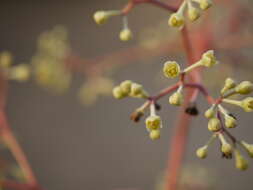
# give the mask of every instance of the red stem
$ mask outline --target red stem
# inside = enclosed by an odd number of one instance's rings
[[[21,148],[16,139],[12,133],[10,128],[6,120],[6,118],[5,114],[2,109],[0,112],[0,119],[1,135],[4,141],[7,145],[9,149],[12,153],[14,157],[18,163],[24,174],[27,180],[28,183],[32,185],[37,186],[37,181],[29,164],[26,158],[24,153]]]

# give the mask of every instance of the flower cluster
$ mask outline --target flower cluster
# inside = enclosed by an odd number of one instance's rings
[[[236,145],[240,145],[248,152],[249,156],[253,157],[253,145],[248,144],[244,141],[239,141],[228,132],[228,129],[235,128],[237,125],[237,120],[235,116],[221,105],[223,103],[227,103],[242,107],[246,112],[253,112],[253,97],[247,97],[241,101],[229,99],[228,98],[232,96],[237,94],[242,95],[247,95],[253,91],[253,84],[248,81],[244,81],[238,84],[231,78],[227,78],[225,81],[225,84],[221,91],[221,96],[205,113],[205,117],[209,119],[208,126],[208,130],[214,133],[214,134],[206,145],[198,149],[196,153],[198,157],[203,158],[207,157],[207,150],[209,146],[217,136],[221,143],[221,150],[223,157],[227,158],[231,158],[234,153],[236,164],[236,168],[242,170],[246,170],[248,167],[247,161],[244,159]],[[231,140],[231,145],[225,138],[225,136]]]
[[[207,50],[202,56],[200,60],[190,66],[186,68],[182,71],[178,63],[174,61],[168,61],[164,64],[163,71],[164,75],[169,78],[174,78],[180,75],[184,75],[192,70],[197,67],[202,66],[206,67],[210,67],[218,63],[215,56],[214,55],[214,51],[212,50]],[[178,106],[182,105],[183,101],[183,95],[182,93],[184,85],[182,82],[177,90],[177,91],[172,94],[169,99],[169,103],[173,105]],[[193,105],[193,109],[195,108]]]
[[[69,53],[69,44],[67,38],[67,34],[66,29],[60,26],[56,26],[53,30],[45,32],[39,37],[38,44],[38,49],[36,53],[32,58],[31,62],[34,68],[34,73],[36,82],[41,86],[52,91],[60,93],[64,91],[69,87],[71,80],[71,75],[70,71],[66,68],[65,61],[66,61],[66,57]]]
[[[93,17],[95,22],[99,25],[105,24],[111,17],[116,16],[122,15],[122,12],[118,10],[111,10],[107,11],[98,11],[94,13]],[[122,41],[128,41],[132,39],[133,35],[131,30],[129,29],[128,24],[127,16],[123,16],[122,19],[123,26],[119,34],[119,39]]]
[[[196,21],[201,15],[201,10],[206,10],[210,7],[212,6],[212,0],[184,0],[176,12],[172,13],[169,18],[168,23],[170,26],[175,27],[182,29],[185,23],[185,18],[184,14],[187,10],[187,15],[190,21]],[[102,10],[96,11],[93,16],[93,18],[96,23],[96,24],[101,25],[105,24],[111,17],[118,16],[122,16],[122,20],[123,26],[119,34],[119,39],[122,41],[128,41],[132,39],[133,35],[131,30],[129,29],[127,20],[127,16],[126,16],[129,11],[133,7],[135,3],[130,2],[124,9],[120,10],[106,10],[108,11]],[[176,10],[172,10],[170,11],[174,11]]]
[[[113,89],[113,96],[117,99],[121,99],[126,97],[130,97],[141,98],[147,99],[147,102],[140,107],[131,115],[131,119],[136,122],[140,120],[140,119],[144,114],[146,108],[150,105],[150,116],[147,117],[145,121],[146,127],[149,133],[152,140],[160,139],[160,130],[162,126],[161,118],[156,114],[156,110],[159,110],[160,106],[156,102],[156,97],[149,96],[147,92],[143,89],[142,85],[133,82],[129,80],[125,80]],[[181,69],[178,63],[174,61],[168,61],[164,64],[163,71],[165,76],[169,78],[174,78],[180,75],[182,79],[182,77],[193,69],[200,66],[204,66],[209,67],[213,65],[217,64],[217,61],[212,50],[209,50],[203,54],[199,61],[181,71]],[[176,90],[169,98],[169,103],[173,105],[178,106],[182,105],[183,101],[183,96],[182,91],[185,86],[184,81],[180,80],[177,85],[175,89]],[[193,115],[197,113],[196,109],[192,114]]]
[[[180,29],[183,28],[185,22],[185,18],[184,14],[187,9],[187,15],[190,21],[195,21],[200,17],[201,13],[202,12],[198,9],[207,10],[212,5],[212,1],[210,0],[184,0],[179,8],[176,13],[171,14],[170,19],[169,17],[168,23],[170,26],[180,28]],[[198,8],[193,4],[198,4],[199,6],[199,8]]]
[[[130,96],[128,97],[141,98],[147,98],[148,96],[147,92],[143,89],[143,86],[137,83],[135,83],[130,80],[128,80],[121,82],[120,85],[113,88],[113,95],[116,99],[120,99]]]
[[[20,82],[24,82],[28,80],[31,74],[31,70],[29,65],[27,64],[22,63],[17,65],[12,66],[13,64],[13,58],[11,54],[9,52],[5,51],[5,52],[0,53],[0,69],[3,74],[7,79],[12,80],[18,81]]]

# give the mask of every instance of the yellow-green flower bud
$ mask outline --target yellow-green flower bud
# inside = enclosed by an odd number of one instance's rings
[[[102,25],[100,24],[105,24],[106,22],[109,18],[109,16],[106,11],[99,11],[95,12],[95,13],[93,17],[96,23]]]
[[[207,156],[207,151],[208,147],[206,144],[205,146],[198,148],[196,152],[197,157],[201,158],[202,159],[206,158]]]
[[[120,87],[122,91],[126,94],[129,94],[131,92],[131,88],[132,82],[131,80],[126,80],[122,82],[121,81]]]
[[[245,95],[251,93],[253,90],[253,84],[249,81],[244,81],[242,82],[238,85],[235,87],[235,92],[239,93],[240,94]]]
[[[215,117],[213,118],[211,118],[208,123],[208,130],[213,131],[211,132],[216,132],[220,130],[221,128],[221,123],[219,119]]]
[[[152,140],[156,140],[160,138],[160,130],[158,129],[154,130],[151,130],[149,135]]]
[[[226,91],[231,89],[235,87],[236,85],[235,81],[233,79],[229,78],[228,77],[225,81],[225,84],[222,90],[221,89],[221,94],[224,94]]]
[[[205,117],[209,119],[214,117],[215,115],[215,110],[213,106],[211,107],[207,110],[205,112]]]
[[[163,71],[164,75],[169,78],[173,78],[177,77],[180,73],[180,67],[178,63],[174,61],[168,61],[164,64]]]
[[[120,86],[117,86],[113,88],[113,94],[114,98],[118,99],[122,99],[122,98],[126,97],[126,93],[123,92]]]
[[[169,98],[169,103],[173,105],[178,106],[182,105],[183,101],[183,96],[181,92],[176,92],[172,94]]]
[[[228,143],[224,143],[223,145],[222,143],[221,149],[222,153],[223,153],[228,156],[232,154],[233,150],[233,147],[229,144]]]
[[[195,21],[196,20],[200,17],[200,12],[197,8],[193,7],[190,7],[188,10],[188,17],[191,21]]]
[[[145,122],[146,124],[146,128],[149,130],[159,129],[161,126],[161,118],[159,116],[155,115],[150,115],[152,116],[147,117]]]
[[[215,56],[214,57],[214,52],[213,50],[209,50],[203,54],[202,57],[201,62],[203,66],[210,67],[218,63]]]
[[[253,97],[249,97],[245,98],[243,101],[242,99],[241,105],[244,110],[244,111],[248,112],[252,112],[253,110]]]
[[[110,17],[112,16],[119,15],[120,13],[120,11],[98,11],[94,13],[93,17],[95,22],[100,25],[105,24]]]
[[[13,59],[11,53],[7,51],[3,51],[5,52],[0,53],[0,66],[5,68],[9,67],[12,63]]]
[[[235,128],[237,124],[236,121],[236,119],[235,118],[231,116],[226,114],[225,117],[225,126],[228,128]]]
[[[121,41],[127,41],[131,40],[133,36],[131,30],[127,28],[128,29],[123,29],[120,33],[119,37]]]
[[[235,150],[235,154],[236,168],[240,170],[244,170],[248,169],[248,164],[247,160],[244,159],[244,158],[238,150]]]
[[[241,143],[244,148],[245,148],[249,155],[249,156],[253,158],[253,144],[249,144],[244,141],[241,142]]]
[[[210,0],[200,0],[199,3],[200,3],[200,7],[202,10],[206,10],[212,6],[212,1]]]
[[[139,84],[135,83],[132,83],[131,88],[131,96],[137,96],[143,93],[143,86]]]
[[[20,65],[12,67],[9,72],[9,78],[14,80],[21,81],[19,82],[27,81],[29,79],[30,75],[30,69],[28,65],[26,64],[20,64]]]
[[[182,14],[177,13],[173,13],[173,15],[172,13],[168,21],[169,26],[180,28],[181,28],[183,27],[185,22],[184,17]]]

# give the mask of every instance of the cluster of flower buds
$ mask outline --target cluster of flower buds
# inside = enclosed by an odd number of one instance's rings
[[[31,62],[33,66],[35,78],[36,82],[41,86],[54,92],[61,93],[65,91],[70,85],[72,76],[70,71],[66,67],[65,63],[66,57],[69,53],[69,44],[68,39],[67,32],[65,28],[61,26],[55,26],[52,30],[44,32],[40,36],[38,40],[38,48],[36,54],[32,58]]]
[[[0,68],[6,78],[10,80],[16,80],[14,81],[24,82],[28,80],[30,76],[30,68],[28,64],[21,64],[12,66],[13,62],[13,60],[12,55],[8,52],[4,52],[0,53]]]
[[[206,145],[198,149],[196,153],[198,157],[203,158],[207,157],[207,151],[208,147],[213,141],[214,138],[219,137],[221,144],[221,150],[223,157],[228,158],[232,158],[233,152],[235,157],[236,167],[241,170],[246,170],[248,167],[248,163],[241,154],[236,145],[240,145],[248,152],[249,156],[253,157],[253,146],[243,141],[239,141],[228,132],[226,128],[230,129],[231,128],[235,128],[237,125],[237,121],[236,117],[221,105],[221,103],[228,103],[242,107],[247,113],[253,111],[253,97],[248,97],[241,101],[233,100],[227,98],[235,94],[246,95],[253,91],[253,84],[248,81],[244,81],[238,84],[231,78],[226,78],[224,87],[221,90],[221,97],[219,101],[211,106],[205,113],[205,117],[209,119],[208,126],[208,130],[215,133],[214,134]],[[232,145],[227,142],[224,136],[225,134],[232,141]],[[223,117],[224,125],[222,120],[221,113]]]
[[[186,10],[187,11],[187,15],[190,21],[195,21],[200,17],[201,13],[200,9],[205,10],[207,10],[212,5],[212,1],[210,0],[184,0],[178,10],[170,16],[168,23],[170,26],[180,28],[180,29],[183,28],[185,22],[185,18],[184,14]],[[199,6],[199,8],[196,6],[193,4],[198,4]]]
[[[142,98],[146,98],[148,97],[148,93],[144,90],[143,86],[137,83],[135,83],[130,80],[127,80],[122,82],[117,86],[113,88],[113,96],[117,99],[121,99],[127,97]]]
[[[166,77],[170,78],[174,78],[180,75],[180,74],[184,74],[191,71],[192,70],[197,67],[201,66],[210,67],[218,63],[215,56],[214,55],[214,51],[212,50],[207,50],[202,56],[200,60],[190,66],[186,68],[182,71],[178,63],[174,61],[169,61],[165,62],[163,69],[163,72]],[[182,105],[183,101],[183,95],[182,93],[183,89],[183,85],[184,84],[180,85],[176,92],[175,92],[171,95],[169,99],[169,103],[173,105],[178,106]],[[195,114],[196,110],[195,107],[193,107]]]
[[[99,11],[95,12],[93,17],[95,22],[99,25],[105,24],[108,20],[110,18],[114,16],[118,16],[122,15],[122,12],[118,10],[112,10],[108,11]],[[128,24],[127,16],[123,16],[122,19],[123,25],[122,29],[119,34],[119,39],[122,41],[128,41],[132,39],[133,35],[131,30],[129,29]]]

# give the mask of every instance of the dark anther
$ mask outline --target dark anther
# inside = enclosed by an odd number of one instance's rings
[[[236,120],[237,120],[236,116],[234,114],[230,113],[228,115],[232,117]]]
[[[233,155],[232,157],[232,154],[228,154],[222,153],[222,158],[228,159],[232,159]]]
[[[143,112],[139,111],[136,111],[132,113],[130,117],[131,120],[135,122],[139,122],[142,116],[144,115]]]
[[[199,112],[195,103],[190,103],[188,107],[185,109],[185,113],[186,113],[193,116],[197,116],[199,113]]]
[[[156,103],[155,104],[155,108],[157,111],[161,110],[161,105],[160,105]]]

